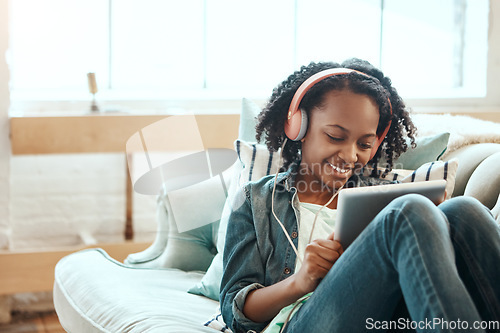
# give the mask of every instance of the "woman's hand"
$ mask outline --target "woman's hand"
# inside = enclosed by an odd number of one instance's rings
[[[333,233],[326,239],[319,239],[315,240],[306,246],[305,253],[301,268],[295,275],[295,283],[297,288],[301,288],[300,289],[304,295],[315,290],[322,278],[324,278],[334,264],[342,254],[343,250],[342,246],[339,242],[334,240],[334,235]]]
[[[343,248],[339,242],[333,240],[333,233],[326,239],[315,240],[306,247],[304,259],[300,270],[288,278],[269,286],[250,291],[246,299],[243,312],[247,318],[256,322],[263,322],[271,320],[284,307],[294,302],[301,297],[310,292],[315,290],[320,281],[328,272],[333,265],[343,252]]]
[[[436,206],[437,206],[444,202],[447,195],[447,191],[445,190],[443,197],[438,200],[434,202]]]

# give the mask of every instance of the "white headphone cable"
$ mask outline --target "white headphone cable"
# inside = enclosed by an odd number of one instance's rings
[[[283,224],[277,216],[274,210],[274,201],[275,193],[277,182],[277,178],[282,161],[282,156],[283,150],[287,141],[287,140],[286,136],[284,140],[279,154],[279,158],[278,169],[275,175],[274,183],[273,187],[271,205],[271,210],[273,215],[278,222],[284,233],[287,238],[287,239],[296,255],[297,259],[302,263],[302,260],[299,255],[298,251],[286,229]]]

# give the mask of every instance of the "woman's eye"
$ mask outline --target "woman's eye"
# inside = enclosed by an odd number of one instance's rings
[[[343,138],[339,137],[335,137],[327,134],[328,137],[330,141],[337,142],[339,142],[343,140]]]
[[[360,143],[360,147],[363,149],[370,149],[372,148],[372,144],[370,143]]]

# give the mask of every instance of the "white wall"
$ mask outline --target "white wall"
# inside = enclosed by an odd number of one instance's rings
[[[125,194],[126,180],[125,157],[121,154],[71,154],[65,155],[14,156],[10,160],[10,218],[8,220],[9,201],[7,197],[2,208],[7,211],[3,214],[3,223],[8,225],[10,219],[10,233],[0,229],[4,236],[8,235],[10,250],[33,249],[44,249],[54,247],[80,245],[87,239],[95,238],[96,242],[118,242],[124,240],[125,214],[126,209]],[[135,239],[141,241],[153,241],[156,229],[156,197],[134,194],[133,201]],[[5,184],[9,186],[9,177],[4,177]],[[8,187],[2,186],[2,191]],[[7,162],[5,168],[9,167]]]
[[[66,246],[79,244],[90,235],[100,242],[117,242],[123,240],[125,221],[125,188],[126,180],[125,157],[121,154],[70,154],[63,155],[15,156],[11,158],[11,212],[10,217],[12,228],[10,239],[10,249],[21,249]],[[155,197],[135,195],[134,227],[141,238],[153,238],[155,229]]]
[[[81,245],[85,239],[94,238],[99,242],[118,242],[123,240],[125,221],[125,188],[126,180],[125,157],[121,154],[70,154],[64,155],[15,156],[10,158],[10,217],[11,233],[9,237],[9,248],[13,250],[45,248],[62,246]],[[149,241],[153,239],[156,228],[155,213],[155,197],[134,194],[134,227],[137,240]]]
[[[8,42],[6,38],[8,29],[8,0],[0,0],[0,249],[8,248],[8,238],[10,226],[9,217],[9,201],[10,196],[9,191],[10,187],[9,182],[10,145],[9,140],[9,126],[8,119],[9,97],[9,90],[8,86],[9,78],[9,73],[6,61],[6,51],[8,47]]]

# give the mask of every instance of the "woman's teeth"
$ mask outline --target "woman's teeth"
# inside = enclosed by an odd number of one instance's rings
[[[340,173],[344,173],[344,174],[350,171],[350,169],[343,169],[336,166],[330,163],[328,163],[333,169],[335,171]]]

